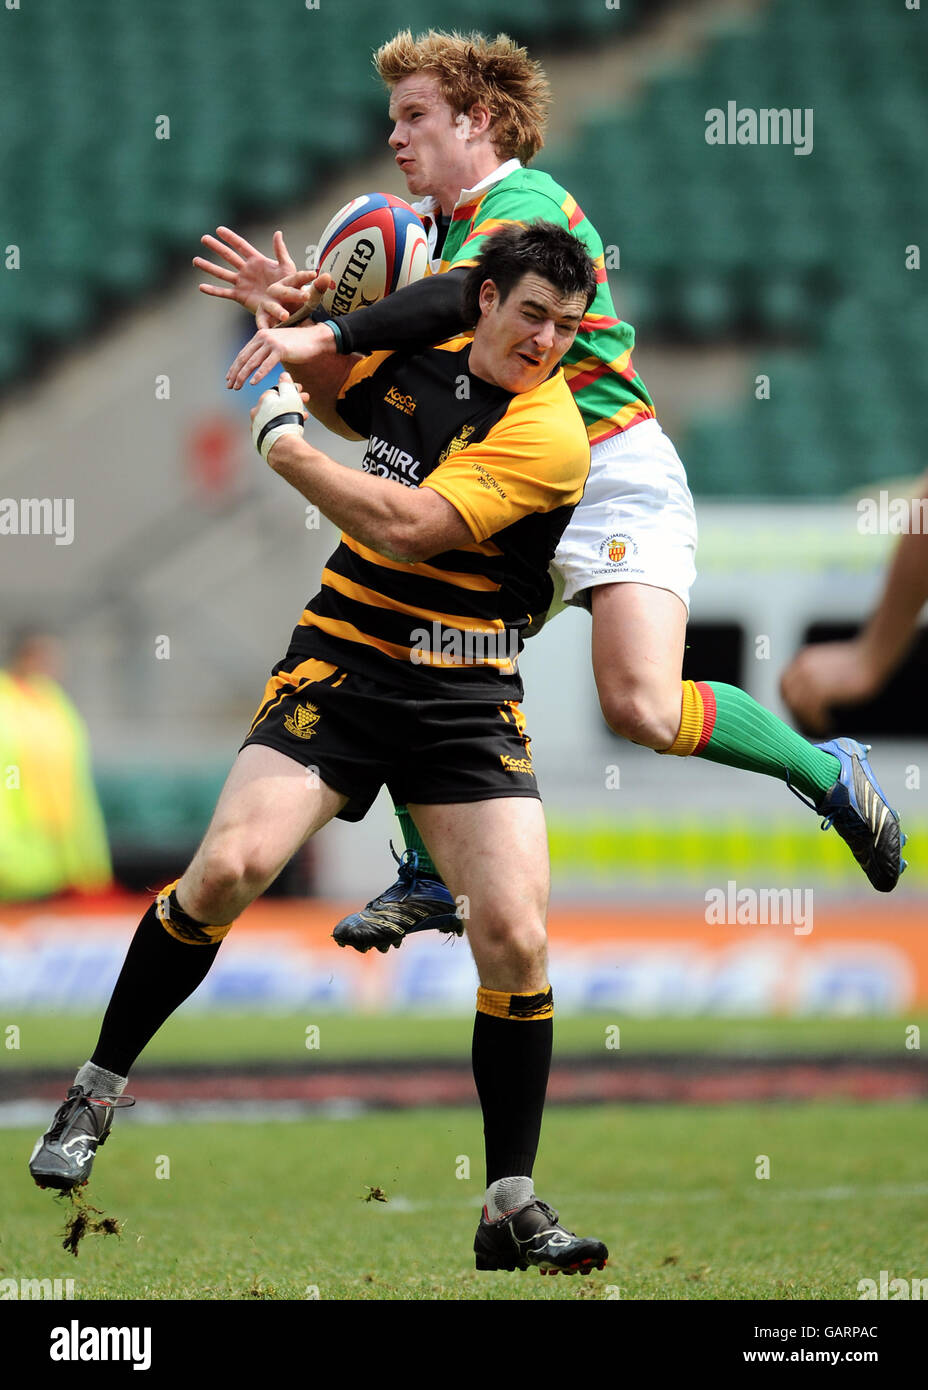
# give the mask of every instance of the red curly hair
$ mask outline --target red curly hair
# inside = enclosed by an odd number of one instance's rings
[[[492,39],[476,32],[465,35],[432,30],[414,37],[409,29],[401,31],[376,51],[373,57],[374,68],[389,90],[405,78],[424,71],[436,76],[441,94],[455,115],[468,112],[475,103],[485,105],[491,114],[491,141],[501,159],[517,158],[527,164],[544,144],[544,131],[550,99],[550,88],[540,64],[528,57],[527,51],[503,33]]]

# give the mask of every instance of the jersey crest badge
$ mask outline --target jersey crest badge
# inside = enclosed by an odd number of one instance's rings
[[[439,456],[437,463],[441,464],[458,452],[467,447],[470,437],[474,433],[475,427],[469,424],[465,424]]]
[[[292,714],[285,717],[284,725],[288,732],[299,738],[309,740],[316,731],[316,726],[321,716],[316,707],[311,704],[296,706]]]

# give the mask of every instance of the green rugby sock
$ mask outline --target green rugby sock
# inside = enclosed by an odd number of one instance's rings
[[[441,877],[419,833],[407,806],[395,805],[395,812],[400,823],[406,848],[417,853],[419,870],[429,877],[441,881]]]
[[[817,748],[739,688],[719,682],[686,682],[684,686],[683,711],[680,733],[667,752],[685,756],[694,755],[722,764],[787,780],[794,787],[817,803],[838,778],[841,765],[836,757]]]

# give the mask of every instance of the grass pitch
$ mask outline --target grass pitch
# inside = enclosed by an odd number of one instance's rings
[[[339,1061],[423,1057],[469,1059],[474,1017],[434,1017],[407,1015],[204,1013],[184,1008],[169,1019],[145,1051],[139,1065],[172,1064]],[[928,1017],[916,1014],[902,1018],[816,1018],[732,1019],[722,1018],[618,1019],[612,1014],[555,1016],[555,1057],[601,1052],[618,1041],[622,1054],[676,1053],[682,1056],[718,1052],[734,1054],[825,1054],[874,1053],[911,1057],[911,1028],[919,1028],[928,1040]],[[70,1076],[91,1053],[99,1032],[100,1016],[24,1014],[19,1020],[18,1047],[0,1048],[0,1073],[28,1067],[62,1066]],[[318,1027],[318,1047],[307,1051],[307,1027]]]
[[[477,1109],[439,1109],[288,1122],[146,1126],[120,1115],[87,1189],[89,1201],[123,1223],[122,1236],[87,1236],[76,1260],[60,1248],[67,1205],[32,1186],[25,1168],[34,1133],[12,1130],[0,1132],[0,1171],[5,1198],[0,1246],[0,1278],[72,1278],[75,1299],[244,1300],[557,1300],[856,1299],[861,1278],[925,1276],[923,1239],[928,1203],[923,1157],[928,1145],[928,1110],[919,1105],[817,1105],[549,1108],[535,1178],[538,1192],[559,1209],[567,1227],[603,1238],[611,1249],[608,1267],[587,1277],[541,1279],[537,1272],[476,1274],[471,1250],[482,1190],[482,1143]],[[382,1188],[387,1201],[364,1200],[374,1186]]]
[[[604,1238],[611,1251],[608,1268],[584,1278],[541,1278],[536,1272],[477,1275],[471,1254],[483,1186],[481,1125],[477,1106],[265,1122],[144,1125],[131,1110],[120,1114],[86,1192],[92,1204],[122,1223],[122,1236],[86,1236],[76,1259],[61,1248],[68,1206],[34,1187],[25,1168],[36,1130],[0,1130],[0,1279],[73,1279],[76,1299],[287,1300],[580,1300],[854,1300],[863,1278],[923,1279],[928,1192],[923,1159],[928,1143],[928,1108],[917,1103],[548,1107],[536,1175],[537,1189],[572,1229]],[[374,1057],[467,1057],[473,1018],[208,1015],[189,1010],[173,1017],[145,1053],[145,1063],[329,1062]],[[785,1020],[623,1020],[622,1054],[666,1051],[689,1057],[713,1052],[915,1056],[905,1045],[918,1016],[909,1019]],[[95,1043],[98,1019],[22,1017],[20,1048],[0,1050],[0,1071],[61,1066],[67,1081]],[[611,1016],[556,1019],[555,1055],[588,1054],[604,1049]],[[306,1051],[306,1027],[319,1025],[319,1049]],[[387,1202],[363,1200],[373,1187],[383,1189]]]

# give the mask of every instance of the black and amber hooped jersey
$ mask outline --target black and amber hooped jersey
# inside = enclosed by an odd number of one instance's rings
[[[547,611],[553,592],[547,568],[572,510],[581,497],[589,467],[589,445],[583,422],[560,368],[531,392],[512,394],[469,373],[469,335],[414,354],[375,352],[354,365],[339,395],[338,411],[350,428],[368,439],[363,469],[411,487],[430,486],[457,508],[473,535],[473,542],[416,564],[388,559],[344,534],[322,573],[322,588],[308,605],[294,634],[291,650],[418,691],[520,699],[522,686],[515,667],[525,627]]]

